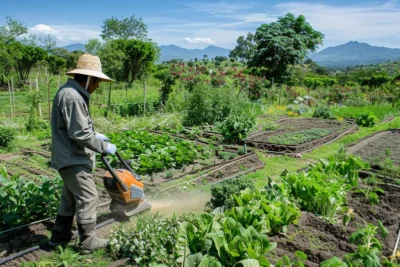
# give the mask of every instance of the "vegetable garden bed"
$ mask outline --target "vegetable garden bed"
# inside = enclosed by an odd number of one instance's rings
[[[371,170],[382,174],[386,176],[400,177],[400,130],[391,130],[387,131],[383,131],[370,135],[355,143],[350,144],[347,148],[347,152],[360,156],[364,160],[368,162],[371,166]]]
[[[203,142],[185,140],[171,136],[167,134],[144,132],[126,131],[124,132],[114,133],[109,135],[113,143],[117,145],[118,149],[126,160],[131,160],[131,165],[134,171],[140,175],[146,185],[154,186],[190,175],[197,174],[208,181],[212,181],[229,177],[235,174],[243,174],[253,171],[262,167],[263,165],[254,152],[248,149],[245,155],[242,147],[230,146],[220,146],[208,145]],[[100,169],[96,172],[96,176],[101,176],[106,170]],[[110,163],[115,167],[120,167],[115,159]],[[103,165],[99,162],[98,166]]]
[[[300,118],[298,119],[284,119],[280,120],[278,129],[271,131],[265,131],[249,135],[249,136],[246,142],[249,146],[270,151],[284,153],[299,153],[311,150],[321,145],[329,142],[348,132],[357,130],[357,125],[350,121],[343,121],[325,120],[309,118]]]

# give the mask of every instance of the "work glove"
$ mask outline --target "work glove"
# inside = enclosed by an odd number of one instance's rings
[[[97,139],[102,141],[109,142],[110,140],[109,138],[102,134],[98,133],[95,134],[97,135],[95,135]]]
[[[115,154],[117,150],[116,145],[109,143],[107,144],[106,153],[110,155],[111,155]]]

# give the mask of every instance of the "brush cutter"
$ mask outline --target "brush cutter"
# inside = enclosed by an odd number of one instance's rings
[[[133,172],[130,167],[118,152],[115,153],[117,157],[125,169],[113,169],[107,159],[105,154],[101,155],[101,158],[108,171],[104,174],[103,179],[104,185],[111,198],[110,209],[112,213],[113,217],[116,221],[129,221],[130,217],[147,210],[153,206],[144,200],[145,195],[144,192],[144,186],[139,175]]]

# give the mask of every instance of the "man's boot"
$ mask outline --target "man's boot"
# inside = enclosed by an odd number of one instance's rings
[[[102,239],[97,237],[95,232],[96,222],[88,224],[78,224],[78,229],[80,237],[79,249],[82,254],[86,254],[90,253],[94,250],[100,248],[105,248],[108,244],[109,240],[107,239]]]
[[[77,235],[76,231],[74,234],[72,231],[73,220],[74,216],[67,216],[57,215],[54,228],[53,227],[52,235],[49,242],[49,246],[51,247],[55,247],[59,245],[64,245],[68,244],[71,240],[76,239],[78,235]]]

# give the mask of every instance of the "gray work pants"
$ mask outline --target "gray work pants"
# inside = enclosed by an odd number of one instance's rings
[[[75,165],[73,166],[69,166],[59,170],[59,172],[64,182],[61,198],[61,202],[58,210],[58,214],[64,216],[74,216],[76,212],[77,219],[77,223],[82,224],[87,224],[96,222],[96,212],[98,197],[97,191],[93,176],[89,168],[81,165]]]

